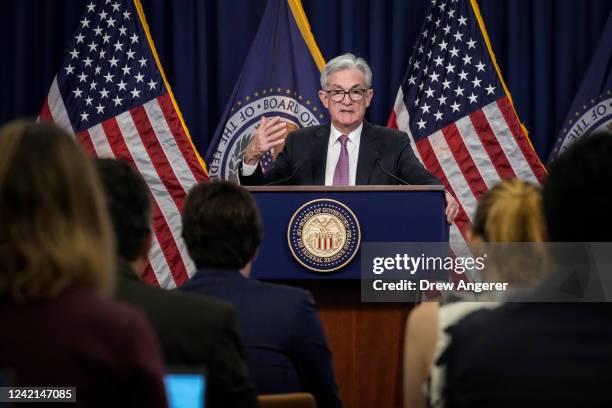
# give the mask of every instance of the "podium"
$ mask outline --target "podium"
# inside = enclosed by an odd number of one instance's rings
[[[252,277],[258,279],[324,279],[331,280],[360,278],[360,251],[345,267],[329,272],[316,272],[303,266],[293,255],[289,245],[289,224],[292,218],[301,207],[316,200],[330,200],[342,203],[354,214],[359,226],[361,242],[448,242],[449,229],[444,216],[445,203],[443,186],[414,186],[348,186],[338,187],[316,186],[274,187],[248,187],[255,199],[260,210],[264,229],[264,239],[260,248],[258,260],[253,264]]]
[[[356,219],[359,235],[359,243],[370,242],[448,242],[449,228],[444,215],[445,202],[443,186],[411,186],[292,186],[246,187],[253,195],[261,213],[264,230],[264,238],[251,273],[252,278],[265,280],[302,287],[311,291],[316,301],[334,359],[337,380],[345,406],[350,408],[373,407],[402,407],[402,358],[405,320],[414,303],[361,303],[360,290],[360,254],[359,247],[343,266],[324,272],[313,270],[325,268],[318,263],[313,266],[308,259],[299,256],[300,243],[296,243],[296,236],[304,233],[309,221],[308,217],[318,210],[317,204],[327,202],[349,218],[343,230],[357,232],[352,218]],[[328,245],[334,246],[334,236],[340,227],[331,227],[331,237],[310,234],[310,240],[324,249]],[[357,240],[353,236],[342,241],[346,245]]]

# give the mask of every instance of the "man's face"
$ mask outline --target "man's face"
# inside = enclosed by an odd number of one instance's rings
[[[373,89],[366,89],[364,73],[357,69],[346,69],[334,73],[328,77],[326,89],[319,91],[319,96],[323,105],[327,108],[330,114],[331,121],[335,128],[341,132],[346,134],[356,129],[362,122],[364,118],[366,109],[370,104],[373,94]],[[342,100],[338,100],[341,96],[339,91],[352,91],[351,95],[343,95]],[[355,101],[356,99],[360,99],[358,94],[362,95],[361,100]]]

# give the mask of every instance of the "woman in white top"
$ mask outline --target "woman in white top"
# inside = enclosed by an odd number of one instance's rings
[[[444,383],[444,367],[436,366],[437,359],[447,346],[449,340],[445,333],[445,329],[473,311],[485,307],[496,307],[501,299],[496,297],[493,302],[457,302],[441,306],[438,302],[427,302],[417,306],[409,316],[406,327],[404,350],[404,408],[434,406],[443,406],[444,402],[440,397]],[[503,181],[483,195],[478,205],[471,230],[467,234],[468,241],[472,243],[485,242],[543,242],[543,221],[541,211],[541,199],[539,189],[531,184],[514,179]],[[488,268],[484,271],[489,276],[483,276],[483,280],[507,282],[512,286],[527,287],[537,282],[543,274],[543,268],[526,268],[521,265],[505,265],[501,268]],[[492,271],[497,271],[496,276],[491,276]]]

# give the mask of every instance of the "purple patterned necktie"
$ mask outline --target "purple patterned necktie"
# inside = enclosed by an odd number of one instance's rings
[[[337,138],[341,145],[341,149],[338,161],[335,170],[333,181],[333,185],[349,185],[349,159],[347,147],[348,136],[343,134]]]

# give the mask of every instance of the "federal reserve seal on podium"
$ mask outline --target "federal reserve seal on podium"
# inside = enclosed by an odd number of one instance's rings
[[[360,248],[361,234],[359,223],[354,213],[344,204],[338,201],[329,199],[317,199],[302,205],[294,214],[289,223],[287,235],[289,247],[294,257],[300,264],[309,269],[318,272],[332,272],[345,266],[354,258]]]

